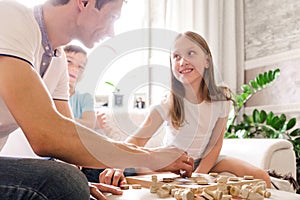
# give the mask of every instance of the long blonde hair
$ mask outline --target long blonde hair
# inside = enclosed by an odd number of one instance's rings
[[[209,65],[208,68],[205,68],[202,80],[200,84],[200,91],[202,94],[203,100],[208,102],[215,101],[225,101],[231,99],[231,93],[228,87],[222,86],[217,86],[215,80],[214,76],[213,61],[212,57],[211,52],[207,43],[203,37],[198,34],[194,32],[189,31],[180,34],[176,37],[175,42],[181,37],[186,37],[192,41],[196,44],[206,53]],[[183,84],[176,79],[172,72],[172,63],[170,58],[171,82],[171,93],[169,97],[170,99],[171,106],[170,110],[171,120],[173,127],[178,130],[183,125],[185,120],[184,111],[184,103],[183,99],[185,96],[185,92]]]

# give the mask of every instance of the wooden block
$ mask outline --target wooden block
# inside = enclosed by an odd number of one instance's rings
[[[171,196],[174,197],[175,192],[176,192],[180,189],[177,188],[173,188],[175,189],[171,189]]]
[[[270,198],[271,196],[271,192],[269,191],[264,191],[263,197],[264,196],[266,198]]]
[[[232,196],[230,195],[223,195],[222,198],[222,200],[231,200]]]
[[[199,185],[208,185],[208,181],[203,179],[202,180],[198,180],[195,182]]]
[[[243,187],[240,191],[239,197],[244,198],[242,199],[247,199],[249,195],[250,191],[247,189],[243,189]]]
[[[227,183],[228,177],[224,176],[222,176],[217,179],[217,183]]]
[[[174,198],[177,200],[182,200],[181,194],[183,190],[181,189],[177,190],[174,194]]]
[[[172,178],[163,178],[162,182],[166,183],[170,183],[174,181],[176,179]]]
[[[209,176],[216,177],[218,176],[218,173],[212,173],[214,172],[210,173],[209,172]]]
[[[253,180],[255,178],[253,176],[249,176],[248,175],[244,176],[244,179],[247,180]]]
[[[176,188],[175,187],[175,186],[171,184],[164,184],[161,186],[161,190],[162,189],[169,191],[170,195],[171,194],[171,190]]]
[[[229,190],[230,195],[235,196],[239,196],[240,192],[240,189],[236,186],[231,186]]]
[[[232,181],[236,182],[240,180],[239,179],[238,177],[230,177],[229,176],[228,181]]]
[[[152,175],[151,178],[152,182],[157,182],[158,178],[157,180],[157,175]]]
[[[223,194],[228,194],[228,193],[227,186],[230,185],[242,187],[244,185],[254,185],[261,182],[261,179],[248,180],[244,180],[243,177],[238,177],[240,181],[234,182],[227,182],[228,177],[219,175],[218,178],[214,178],[206,174],[196,174],[189,178],[184,179],[175,174],[169,173],[157,173],[154,177],[152,182],[152,175],[146,175],[126,177],[127,183],[130,184],[139,184],[143,187],[148,188],[153,187],[154,183],[157,186],[151,189],[159,188],[164,184],[163,179],[171,181],[172,180],[174,181],[168,184],[172,185],[177,188],[194,189],[200,188],[198,193],[201,194],[203,188],[207,188],[211,190],[215,190],[219,188],[224,190],[226,193],[223,192]],[[197,182],[198,180],[206,180],[202,182]],[[218,180],[217,184],[214,180]],[[202,185],[197,185],[200,183]]]
[[[206,199],[209,200],[214,200],[214,198],[205,192],[203,191],[201,195]]]
[[[157,190],[157,194],[160,198],[164,198],[169,197],[170,193],[169,195],[169,191],[165,190],[160,188],[160,189]]]
[[[131,187],[132,185],[132,189],[141,189],[143,187],[139,184],[132,184]]]
[[[193,200],[194,198],[194,194],[189,190],[188,189],[184,190],[181,194],[182,200]]]
[[[262,195],[252,192],[250,192],[247,198],[247,200],[264,200],[264,197]]]
[[[150,193],[156,193],[159,188],[157,187],[159,186],[153,185],[151,186],[150,187]]]
[[[221,200],[222,196],[223,196],[223,192],[218,190],[215,190],[213,191],[206,188],[205,187],[203,191],[208,194],[214,198],[214,200]]]
[[[254,188],[250,185],[246,184],[244,186],[243,184],[241,188],[243,189],[252,190]]]
[[[123,190],[128,190],[130,186],[131,185],[125,184],[124,184],[120,186],[120,189]]]

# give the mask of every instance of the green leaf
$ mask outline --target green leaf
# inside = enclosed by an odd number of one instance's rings
[[[244,85],[243,84],[242,89],[245,93],[250,92],[251,92],[251,89],[249,85]]]
[[[240,96],[242,95],[234,95],[234,99],[236,100],[236,103],[239,109],[240,108],[243,106],[244,102],[244,99]]]
[[[290,133],[290,136],[300,136],[300,128],[298,128],[294,130]]]
[[[272,70],[269,70],[268,73],[268,78],[270,81],[270,82],[274,80],[274,74]]]
[[[108,81],[106,81],[105,84],[107,84],[113,87],[114,87],[115,91],[118,92],[121,90],[118,88],[112,83]]]
[[[260,122],[260,115],[258,110],[256,109],[254,109],[252,116],[253,117],[253,121],[256,122]]]
[[[286,130],[289,130],[295,126],[296,122],[296,118],[293,118],[289,120],[286,127]]]
[[[262,74],[258,74],[260,75],[256,76],[256,81],[258,85],[262,88],[264,84],[263,79],[263,75]]]
[[[112,83],[108,81],[105,82],[105,83],[113,87],[114,87],[116,86]]]
[[[298,137],[294,139],[293,142],[296,142],[294,143],[300,145],[300,137]]]
[[[266,72],[264,72],[263,75],[263,79],[265,84],[269,83],[270,81],[268,77],[268,73]]]
[[[270,112],[267,116],[266,123],[267,125],[271,125],[272,123],[272,121],[274,117],[274,113],[272,112]]]
[[[274,73],[273,76],[275,80],[280,74],[280,69],[278,67],[275,71],[274,69]]]
[[[280,118],[277,116],[273,117],[273,118],[270,124],[274,129],[278,130],[278,123],[280,123]]]
[[[241,94],[241,96],[243,100],[243,102],[248,99],[249,95],[248,93],[245,93]]]
[[[265,122],[267,118],[267,114],[266,111],[262,110],[261,109],[260,116],[260,123],[264,123]]]
[[[243,118],[245,121],[245,122],[249,124],[253,122],[252,118],[245,114],[243,114]]]
[[[258,86],[257,82],[253,81],[255,80],[250,80],[249,84],[251,85],[254,90],[255,88],[255,91],[258,90]]]
[[[286,121],[286,115],[285,114],[281,114],[280,119],[280,120],[284,125]]]
[[[285,123],[285,117],[286,119],[285,115],[281,115],[281,117],[276,116],[273,118],[271,126],[275,129],[277,130],[281,130],[283,127]]]
[[[261,87],[261,82],[259,76],[256,76],[255,80],[259,88]]]

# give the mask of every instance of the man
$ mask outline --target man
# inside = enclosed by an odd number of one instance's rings
[[[138,97],[137,101],[136,102],[136,106],[135,107],[140,109],[144,109],[145,107],[145,103],[142,98],[143,97]]]
[[[167,170],[177,172],[182,168],[191,174],[193,166],[191,159],[181,150],[175,148],[145,149],[107,139],[71,120],[72,115],[68,102],[68,80],[66,59],[63,52],[59,47],[68,43],[73,39],[78,39],[86,46],[90,48],[97,42],[105,37],[113,36],[114,32],[113,27],[114,21],[119,17],[122,5],[122,0],[48,0],[42,6],[36,7],[33,11],[22,6],[13,1],[0,1],[0,63],[0,149],[2,148],[9,134],[18,127],[22,129],[34,152],[39,155],[57,158],[66,162],[82,166],[97,167],[146,167],[163,171]],[[26,199],[31,198],[42,199],[89,199],[89,188],[86,180],[80,171],[66,164],[50,161],[41,160],[0,158],[0,199]],[[102,185],[96,185],[99,190],[120,193],[114,188]],[[101,192],[94,187],[91,191],[97,199],[105,199]]]

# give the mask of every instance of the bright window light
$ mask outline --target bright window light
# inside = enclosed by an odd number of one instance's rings
[[[47,0],[17,0],[17,2],[18,2],[25,5],[25,6],[32,7],[36,5],[38,5],[43,3]]]

